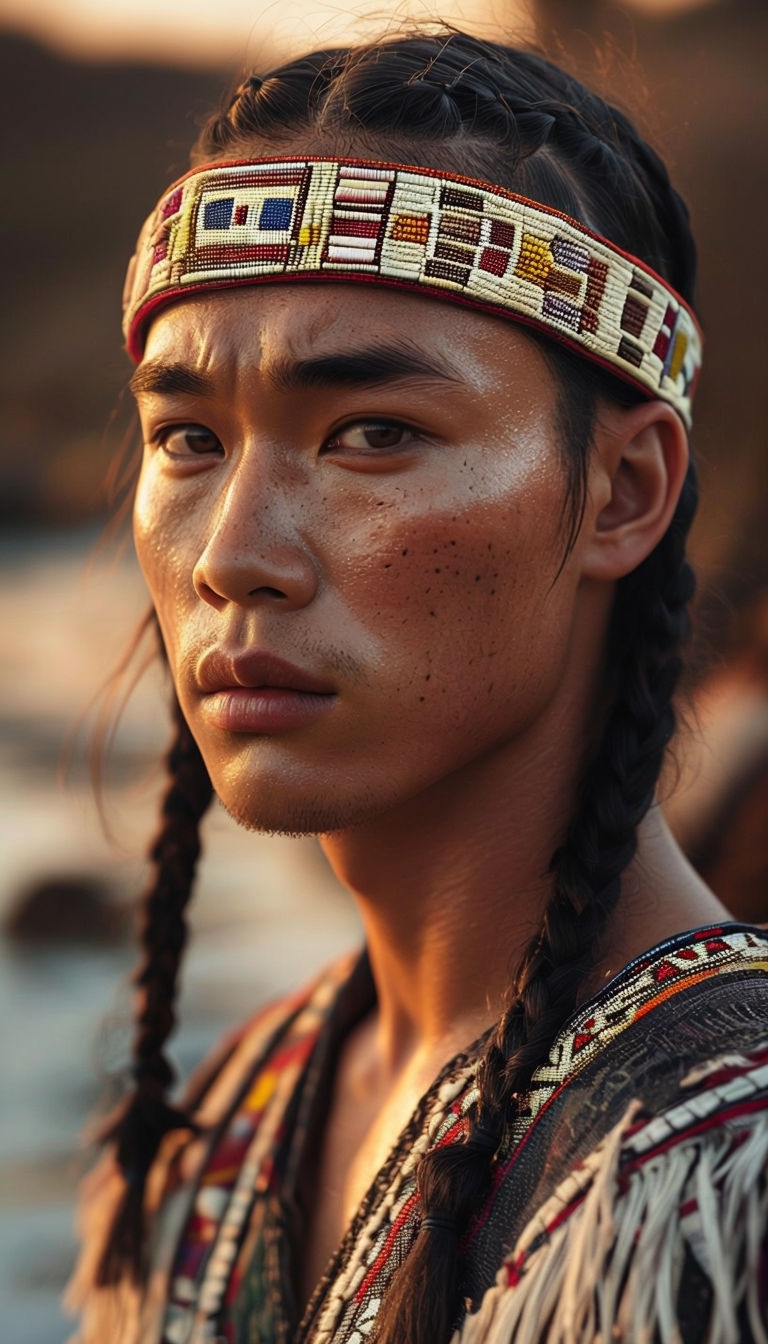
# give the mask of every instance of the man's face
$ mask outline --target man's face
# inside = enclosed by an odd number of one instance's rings
[[[247,826],[292,832],[336,830],[400,806],[523,741],[562,691],[577,640],[581,593],[578,542],[563,566],[565,481],[555,423],[556,386],[536,345],[515,325],[420,296],[336,283],[245,288],[177,302],[154,319],[136,382],[146,450],[135,506],[135,542],[161,627],[179,699],[224,805]]]

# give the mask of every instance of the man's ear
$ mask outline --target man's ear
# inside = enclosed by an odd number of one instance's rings
[[[686,474],[689,454],[686,430],[678,414],[665,402],[649,401],[630,408],[603,405],[598,412],[594,445],[589,468],[589,499],[585,518],[590,534],[584,537],[583,575],[606,581],[617,580],[637,567],[656,546],[671,522]]]

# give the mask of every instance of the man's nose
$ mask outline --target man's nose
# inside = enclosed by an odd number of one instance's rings
[[[231,603],[249,607],[265,603],[278,604],[286,609],[301,608],[311,602],[317,590],[318,576],[317,563],[300,525],[302,506],[299,497],[303,492],[287,483],[277,484],[274,474],[269,478],[261,471],[243,469],[235,471],[217,507],[208,538],[193,570],[193,585],[199,597],[218,610],[223,610]]]

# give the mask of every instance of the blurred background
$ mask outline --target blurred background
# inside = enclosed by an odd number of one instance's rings
[[[130,370],[119,340],[119,302],[124,269],[142,219],[164,186],[183,170],[200,121],[244,66],[263,70],[293,51],[385,30],[409,18],[445,18],[482,35],[531,38],[628,109],[666,159],[691,208],[701,256],[700,311],[708,338],[694,440],[702,475],[702,506],[692,545],[701,578],[686,718],[668,788],[668,813],[693,859],[738,915],[768,920],[768,469],[766,410],[766,152],[768,148],[768,9],[762,0],[625,0],[463,0],[370,6],[295,0],[268,5],[246,0],[0,0],[0,123],[4,129],[2,235],[3,274],[0,451],[0,551],[6,579],[0,588],[0,1022],[0,1290],[4,1333],[18,1344],[59,1344],[68,1332],[57,1301],[71,1263],[73,1190],[84,1161],[79,1134],[105,1074],[121,1065],[127,1046],[125,977],[132,961],[131,899],[140,888],[160,780],[157,759],[166,737],[165,688],[157,671],[143,678],[122,715],[102,784],[108,836],[93,801],[87,754],[98,715],[94,702],[145,610],[145,594],[119,526],[103,537],[111,506],[104,479],[117,469],[133,422],[122,391]],[[182,1074],[224,1028],[306,975],[356,937],[356,921],[313,844],[245,836],[217,811],[211,817],[174,1053]]]

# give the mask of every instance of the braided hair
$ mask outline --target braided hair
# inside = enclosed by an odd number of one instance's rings
[[[695,252],[684,204],[671,186],[665,167],[626,117],[541,56],[450,31],[392,39],[376,46],[319,51],[260,77],[248,76],[201,133],[192,162],[275,153],[300,141],[302,152],[361,154],[484,178],[573,216],[662,273],[689,302],[693,299]],[[607,641],[606,668],[609,708],[584,770],[570,827],[550,861],[551,899],[509,986],[505,1011],[487,1043],[479,1069],[477,1110],[465,1142],[432,1150],[420,1162],[417,1179],[423,1218],[415,1241],[385,1296],[377,1324],[376,1344],[444,1344],[461,1316],[463,1297],[460,1252],[462,1235],[488,1195],[495,1154],[553,1040],[577,1002],[620,894],[621,875],[635,854],[637,827],[652,802],[665,750],[675,728],[673,701],[694,581],[684,548],[697,501],[696,477],[691,464],[670,528],[644,563],[618,583]],[[182,886],[194,868],[196,825],[211,788],[180,714],[164,829],[155,853],[159,876],[148,895],[138,1054],[137,1096],[152,1107],[141,1141],[140,1181],[155,1143],[167,1127],[187,1121],[160,1098],[168,1077],[161,1050],[172,1020],[169,1000],[181,945]],[[536,334],[557,376],[562,453],[568,484],[567,539],[571,543],[580,523],[595,415],[601,396],[629,404],[640,395],[579,356]],[[132,1172],[137,1134],[128,1145],[130,1107],[113,1131],[123,1167]],[[127,1247],[116,1225],[112,1248]]]
[[[100,1141],[112,1144],[124,1184],[111,1231],[100,1262],[97,1280],[100,1286],[118,1282],[126,1266],[135,1278],[140,1273],[143,1198],[147,1174],[164,1135],[173,1129],[194,1127],[188,1115],[165,1100],[175,1071],[164,1054],[164,1046],[175,1025],[174,1005],[178,973],[187,935],[185,916],[200,852],[199,824],[212,799],[212,787],[208,772],[175,697],[172,704],[173,734],[166,756],[167,786],[162,800],[160,826],[150,849],[152,872],[142,906],[140,928],[141,959],[132,978],[137,993],[131,1072],[135,1090],[101,1126]]]

